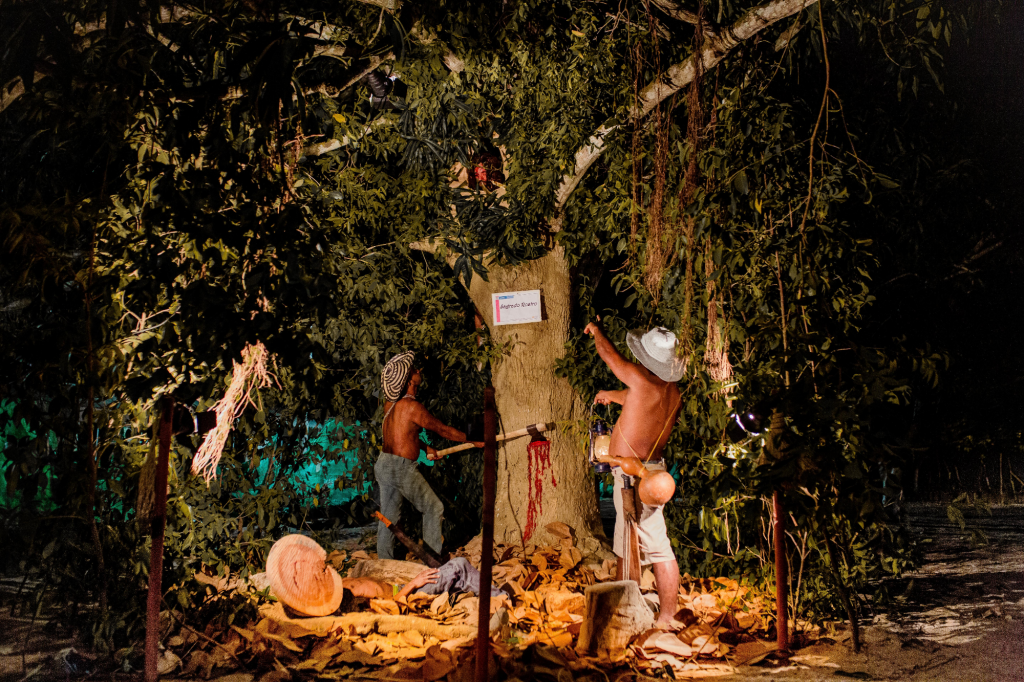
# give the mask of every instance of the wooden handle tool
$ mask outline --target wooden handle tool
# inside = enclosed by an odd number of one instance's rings
[[[495,441],[500,442],[530,435],[530,427],[527,427],[519,430],[507,433],[498,434]],[[437,452],[437,457],[439,457],[473,448],[473,443],[462,443],[462,444],[441,450]],[[538,423],[531,426],[538,433],[556,429],[555,423]]]

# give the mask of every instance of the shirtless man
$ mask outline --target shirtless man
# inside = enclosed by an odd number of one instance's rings
[[[421,448],[419,434],[422,428],[453,441],[467,442],[466,434],[443,423],[432,415],[415,398],[422,380],[421,371],[413,368],[414,354],[409,351],[394,357],[386,364],[382,373],[382,386],[385,399],[385,416],[383,422],[383,448],[374,468],[381,495],[381,513],[392,522],[399,522],[402,498],[408,499],[423,515],[423,540],[436,554],[441,555],[443,541],[441,527],[444,506],[415,465]],[[394,559],[394,534],[380,521],[378,528],[377,552],[380,559]],[[438,458],[436,450],[427,444],[428,458],[435,462]],[[483,447],[483,442],[473,442],[478,447]]]
[[[622,405],[621,415],[613,431],[609,453],[612,458],[637,458],[646,462],[649,470],[664,470],[663,451],[678,417],[681,405],[681,397],[676,383],[684,375],[685,363],[676,356],[677,338],[669,330],[659,327],[641,335],[631,331],[627,336],[627,344],[641,364],[635,364],[625,359],[607,338],[597,322],[590,322],[583,332],[593,335],[598,354],[615,375],[627,388],[620,390],[601,390],[595,398],[595,402],[606,405],[613,402]],[[679,568],[669,540],[661,506],[653,507],[643,504],[638,518],[638,532],[642,564],[652,564],[660,603],[659,623],[671,624],[678,606]],[[618,580],[623,572],[625,526],[622,516],[622,491],[624,473],[617,467],[612,470],[615,478],[614,499],[617,514],[613,549],[618,558]]]

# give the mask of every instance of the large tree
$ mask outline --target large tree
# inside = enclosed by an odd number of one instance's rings
[[[765,545],[749,538],[762,510],[758,494],[786,483],[805,528],[825,544],[839,523],[886,524],[875,482],[888,457],[864,432],[873,403],[900,400],[895,370],[912,355],[859,345],[874,261],[862,225],[877,219],[872,197],[887,188],[885,149],[866,156],[861,141],[886,137],[851,99],[876,89],[918,92],[953,19],[937,2],[774,0],[766,2],[548,2],[416,4],[398,2],[102,3],[49,0],[5,5],[1,115],[8,130],[3,180],[5,276],[23,288],[8,301],[36,322],[5,340],[7,385],[45,376],[49,385],[20,395],[26,415],[42,424],[60,415],[106,410],[96,424],[112,447],[93,452],[93,438],[76,439],[77,457],[138,471],[153,397],[169,391],[204,408],[213,402],[245,344],[260,341],[275,355],[281,387],[241,421],[227,461],[259,459],[270,441],[299,449],[310,423],[334,416],[363,428],[350,435],[372,457],[379,414],[376,378],[388,356],[407,347],[432,355],[433,407],[449,420],[474,413],[488,365],[504,427],[556,420],[549,474],[520,441],[501,448],[496,532],[500,540],[523,542],[532,506],[537,527],[564,520],[591,549],[598,520],[581,434],[588,401],[612,380],[579,332],[598,313],[619,342],[627,328],[663,324],[679,333],[690,364],[683,417],[668,456],[686,469],[675,514],[677,548],[688,566],[713,561],[717,549],[738,567],[763,555]],[[724,447],[732,399],[766,403],[777,417],[771,458],[756,440]],[[490,326],[490,292],[541,288],[547,319],[530,326]],[[863,66],[870,84],[831,71],[829,56],[838,47]],[[69,357],[75,376],[37,357],[43,343]],[[52,396],[80,386],[102,394],[76,392],[72,411],[55,409]],[[469,458],[438,468],[456,491]],[[854,528],[839,548],[852,553],[865,542]],[[80,325],[64,336],[53,333],[71,315]],[[705,536],[694,547],[691,523]]]

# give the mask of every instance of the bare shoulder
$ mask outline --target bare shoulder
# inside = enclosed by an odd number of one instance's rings
[[[402,400],[405,415],[410,419],[421,425],[424,420],[429,420],[432,416],[425,406],[416,399]]]
[[[667,396],[670,404],[675,404],[680,394],[677,384],[663,381],[644,368],[640,368],[636,383],[631,385],[627,398],[638,404],[642,404],[646,406],[654,406],[663,402]]]
[[[634,383],[630,385],[630,389],[635,389],[637,393],[644,396],[664,393],[665,382],[661,380],[649,370],[638,364],[634,364],[635,372],[635,378]]]

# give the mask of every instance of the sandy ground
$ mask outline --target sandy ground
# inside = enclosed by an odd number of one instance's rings
[[[50,631],[46,624],[39,621],[34,621],[29,617],[11,617],[9,605],[5,604],[0,609],[0,682],[12,682],[29,676],[34,679],[55,679],[54,671],[58,669],[53,660],[61,651],[81,646],[69,636]]]
[[[989,545],[973,549],[961,536],[961,531],[946,518],[944,505],[914,505],[911,509],[911,523],[922,540],[930,540],[922,569],[901,579],[897,586],[905,595],[900,607],[875,615],[871,623],[862,626],[863,649],[854,655],[847,627],[834,642],[824,641],[797,651],[788,665],[774,668],[748,668],[722,680],[847,680],[852,679],[954,682],[1010,682],[1024,679],[1024,507],[1012,506],[993,509],[993,516],[968,520],[987,534]]]

